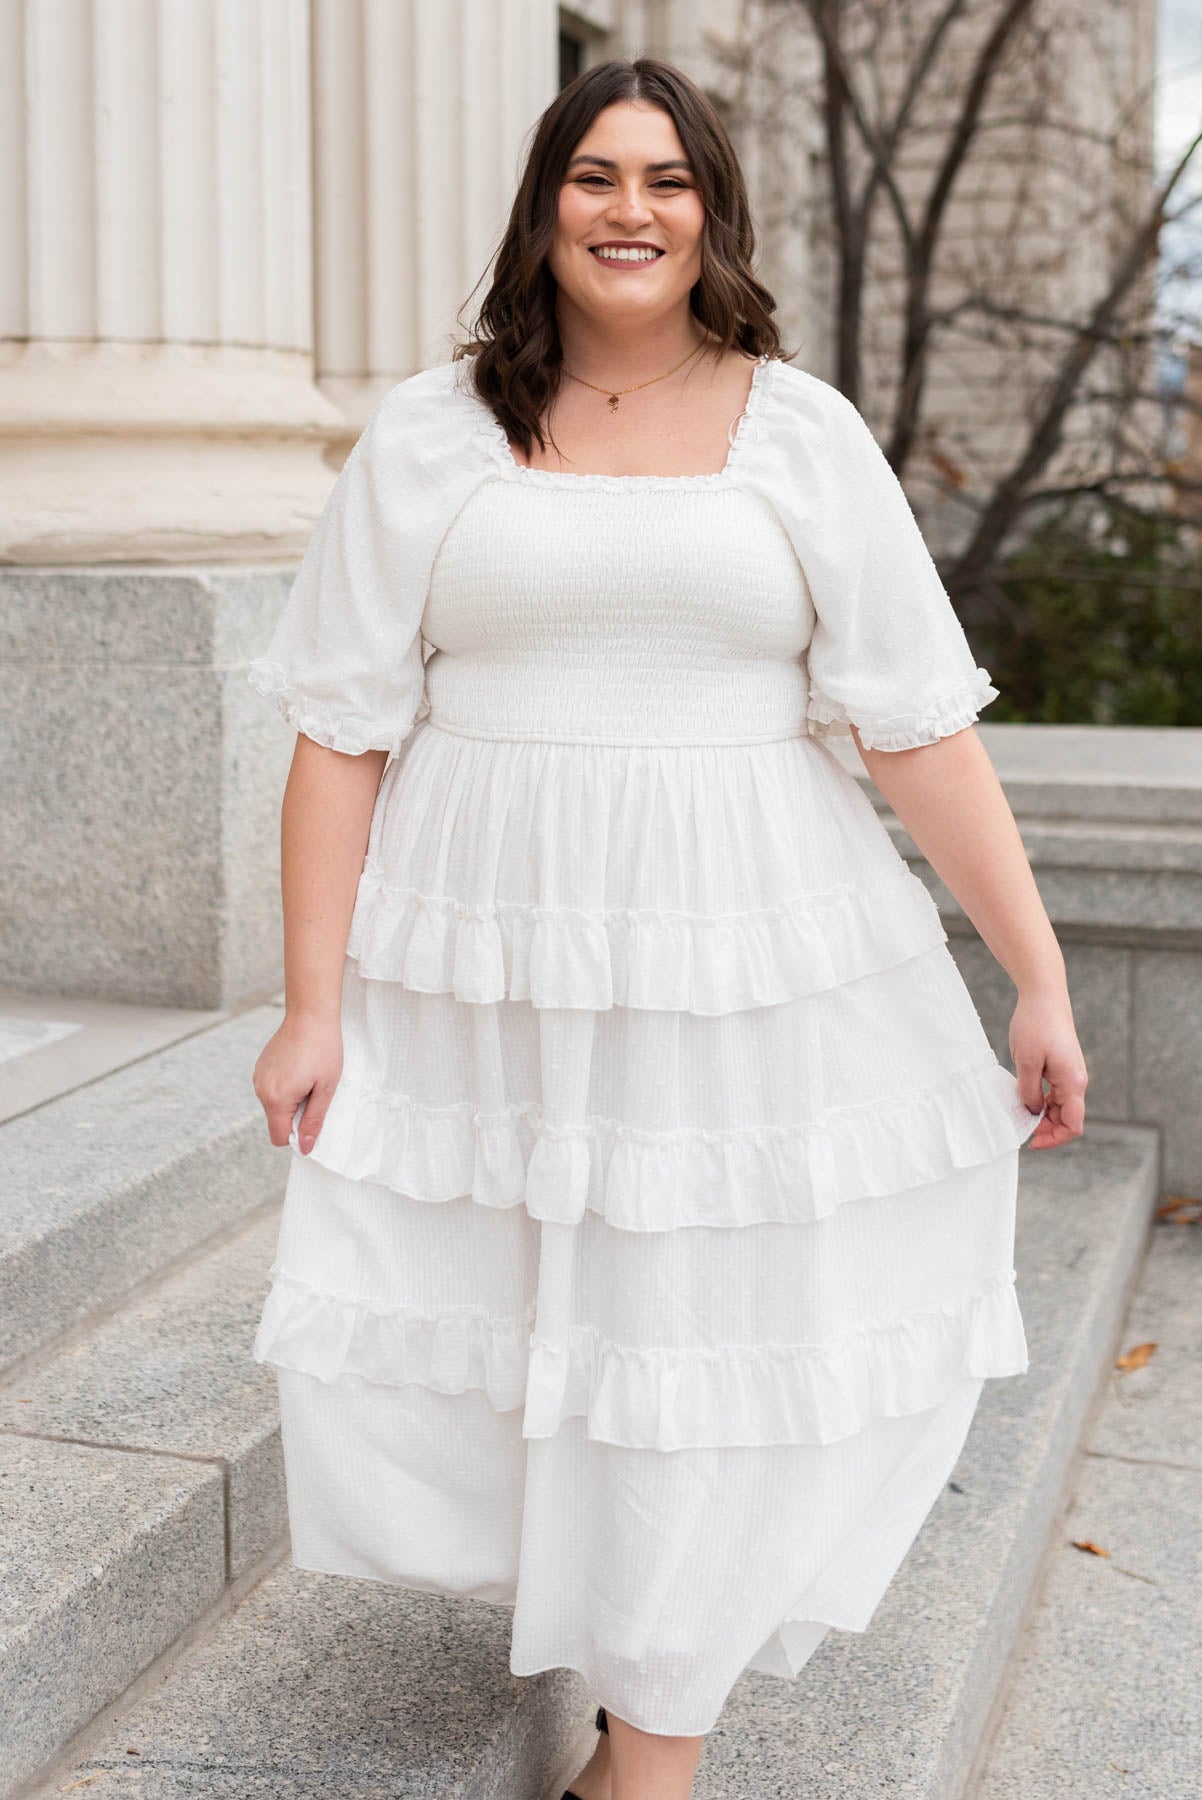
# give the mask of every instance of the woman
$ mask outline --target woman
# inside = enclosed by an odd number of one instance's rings
[[[688,1795],[703,1741],[744,1667],[793,1677],[831,1626],[861,1632],[958,1457],[984,1381],[1028,1366],[1011,1265],[1019,1146],[1054,1147],[1082,1133],[1085,1078],[1060,952],[974,719],[996,691],[976,665],[896,479],[854,407],[831,386],[780,359],[735,156],[712,106],[679,70],[644,58],[589,70],[542,117],[473,342],[387,394],[349,457],[316,528],[271,647],[250,675],[300,732],[282,810],[287,1009],[254,1072],[273,1142],[294,1147],[276,1262],[254,1353],[278,1368],[294,1561],[300,1566],[512,1606],[512,1672],[575,1667],[600,1699],[596,1752],[571,1789],[582,1798]],[[869,771],[1016,985],[1011,1074],[993,1056],[932,902],[860,789],[822,740],[850,730]]]

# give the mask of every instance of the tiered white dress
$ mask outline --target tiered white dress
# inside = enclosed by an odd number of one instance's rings
[[[741,1670],[795,1675],[830,1627],[862,1632],[958,1457],[984,1382],[1028,1367],[1012,1259],[1019,1148],[1038,1122],[991,1051],[931,898],[823,737],[855,720],[866,743],[897,751],[963,729],[997,691],[974,661],[899,485],[854,406],[814,375],[761,359],[721,474],[685,478],[562,474],[521,467],[471,384],[466,357],[399,383],[374,412],[320,518],[271,646],[250,677],[299,731],[346,753],[388,749],[344,965],[344,1072],[311,1155],[293,1141],[282,1227],[253,1355],[278,1369],[293,1560],[298,1566],[511,1606],[513,1673],[571,1665],[618,1715],[654,1733],[707,1733]]]

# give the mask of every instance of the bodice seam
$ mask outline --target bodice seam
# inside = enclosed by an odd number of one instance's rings
[[[546,743],[571,747],[704,748],[717,746],[730,747],[788,740],[796,737],[805,738],[810,734],[804,721],[785,730],[773,730],[768,733],[736,737],[720,737],[710,733],[700,737],[657,737],[610,735],[590,737],[576,737],[555,733],[519,733],[474,728],[453,724],[437,717],[431,712],[423,722],[434,729],[461,736],[501,743]]]

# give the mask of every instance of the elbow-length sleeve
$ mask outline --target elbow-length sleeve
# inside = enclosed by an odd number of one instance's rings
[[[864,747],[894,751],[931,743],[973,724],[983,706],[999,695],[986,669],[978,665],[897,476],[854,404],[835,388],[822,383],[826,396],[822,453],[812,459],[819,504],[808,510],[806,539],[799,552],[816,615],[808,651],[809,694],[806,724],[811,735],[848,734],[854,722]]]
[[[424,594],[413,580],[404,526],[406,503],[403,410],[397,403],[398,388],[378,405],[348,456],[318,518],[266,653],[250,662],[247,677],[297,731],[327,747],[355,756],[376,748],[395,754],[427,710],[420,624]]]

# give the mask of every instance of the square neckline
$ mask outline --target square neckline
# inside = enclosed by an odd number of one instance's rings
[[[486,402],[473,392],[472,396],[482,415],[481,430],[501,472],[506,478],[534,485],[626,489],[642,486],[691,489],[729,485],[756,425],[770,387],[770,373],[779,360],[763,354],[754,362],[747,398],[737,420],[733,436],[728,432],[729,450],[720,470],[695,474],[619,474],[542,469],[519,463],[514,456],[504,429]]]

